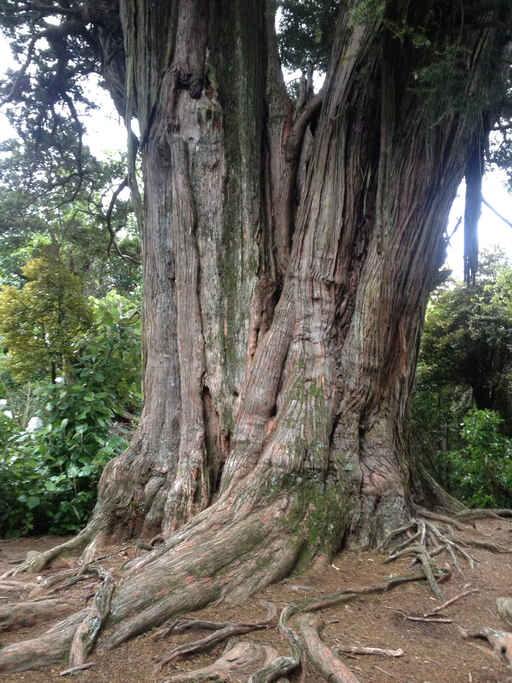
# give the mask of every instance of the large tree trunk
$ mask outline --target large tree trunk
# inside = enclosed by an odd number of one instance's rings
[[[127,110],[139,119],[144,177],[145,404],[140,426],[128,451],[105,467],[93,520],[83,537],[89,539],[88,558],[110,537],[163,534],[167,542],[130,568],[127,579],[115,590],[104,643],[111,646],[171,616],[219,598],[239,599],[320,556],[330,556],[347,540],[369,545],[408,517],[413,482],[403,430],[428,292],[443,249],[442,235],[454,194],[464,172],[468,147],[482,115],[473,98],[489,77],[489,60],[499,54],[495,28],[462,28],[458,9],[431,28],[431,41],[465,41],[465,69],[459,85],[472,106],[449,106],[438,118],[415,86],[415,74],[427,61],[426,53],[388,28],[405,20],[420,27],[440,9],[431,1],[407,13],[407,3],[389,2],[385,14],[363,15],[355,1],[342,3],[328,75],[321,96],[305,98],[294,107],[283,85],[274,42],[273,19],[260,0],[176,0],[169,2],[120,0],[126,60]],[[13,669],[27,666],[18,644],[6,659]]]

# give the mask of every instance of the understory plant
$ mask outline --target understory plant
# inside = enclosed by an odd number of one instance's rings
[[[502,434],[503,420],[494,411],[472,409],[466,415],[462,423],[460,433],[462,444],[460,448],[447,452],[444,456],[449,462],[449,488],[459,499],[472,507],[512,507],[512,439]]]
[[[55,382],[48,380],[39,382],[33,392],[35,426],[30,428],[5,414],[0,412],[0,536],[15,536],[30,533],[75,533],[85,524],[96,502],[97,482],[106,463],[125,449],[133,423],[140,406],[140,326],[136,297],[130,300],[112,292],[102,299],[89,301],[94,323],[76,342],[65,376]],[[7,406],[11,397],[6,394]]]

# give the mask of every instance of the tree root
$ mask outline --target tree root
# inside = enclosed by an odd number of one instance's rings
[[[318,634],[321,627],[321,623],[318,617],[310,613],[306,613],[298,617],[297,621],[303,644],[309,658],[317,670],[329,681],[340,683],[358,683],[358,679],[352,673],[330,648],[325,645]]]
[[[484,516],[483,512],[491,512],[493,517],[498,513],[509,514],[509,510],[485,511],[466,511],[457,513],[456,518],[437,513],[432,513],[416,506],[416,511],[422,516],[412,520],[408,524],[391,531],[378,546],[379,551],[391,546],[391,552],[384,562],[390,562],[407,555],[413,556],[412,565],[420,562],[432,592],[438,599],[442,599],[442,594],[433,572],[434,566],[433,557],[447,551],[451,559],[451,566],[458,569],[457,555],[462,556],[472,569],[476,560],[465,550],[463,546],[471,546],[488,550],[495,553],[510,553],[512,549],[505,548],[489,540],[463,536],[456,534],[455,530],[462,532],[468,529],[462,523]],[[404,541],[400,541],[405,536]]]
[[[37,589],[41,586],[37,583],[24,583],[20,581],[10,580],[4,580],[0,582],[0,593],[3,595],[1,596],[9,598],[11,594],[19,598],[29,592]]]
[[[169,655],[160,661],[155,669],[155,673],[159,673],[167,664],[181,656],[195,653],[210,649],[219,643],[235,635],[243,635],[252,631],[267,628],[271,625],[269,622],[251,623],[244,624],[242,623],[224,622],[218,624],[213,634],[195,641],[183,644],[174,648]],[[187,628],[204,628],[204,622],[199,621],[186,624]],[[208,624],[207,628],[211,628],[211,625],[215,622],[205,622]]]
[[[471,510],[466,510],[455,513],[455,517],[467,521],[479,519],[496,519],[512,517],[512,509],[469,509]]]
[[[81,671],[86,670],[94,666],[96,664],[93,662],[88,662],[90,663],[85,663],[81,665],[71,667],[64,670],[60,672],[59,676],[63,676],[72,675],[76,673]]]
[[[246,683],[252,671],[256,669],[265,667],[272,661],[276,659],[278,653],[271,647],[246,641],[242,641],[229,646],[223,655],[212,665],[189,672],[183,672],[162,681],[162,683],[178,683],[208,681],[216,681],[230,683]]]
[[[109,613],[112,596],[115,587],[113,579],[109,572],[100,567],[94,568],[98,575],[103,581],[96,593],[94,599],[93,604],[89,609],[87,615],[75,631],[71,645],[69,659],[69,663],[71,667],[81,666],[85,663],[87,656],[91,651],[94,645],[100,631]]]
[[[512,598],[501,597],[496,599],[496,605],[498,613],[509,625],[512,625]]]
[[[497,657],[507,665],[512,670],[512,633],[508,632],[500,631],[487,627],[470,631],[466,631],[459,627],[459,629],[463,638],[480,638],[488,641]]]
[[[0,581],[24,572],[31,573],[35,573],[39,572],[43,569],[53,560],[63,553],[83,549],[92,536],[94,529],[90,526],[86,526],[79,534],[65,542],[43,552],[33,551],[29,551],[24,562],[6,572],[0,577]]]
[[[27,626],[32,626],[37,623],[64,616],[76,610],[78,605],[75,603],[64,600],[50,599],[13,603],[7,603],[0,606],[0,631],[6,631]]]

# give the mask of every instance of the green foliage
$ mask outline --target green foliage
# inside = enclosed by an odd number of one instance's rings
[[[460,435],[462,440],[462,447],[445,455],[450,464],[449,479],[450,489],[462,502],[475,507],[512,507],[512,440],[501,433],[502,419],[492,411],[475,409],[468,412],[462,424]]]
[[[0,499],[5,508],[0,518],[0,535],[17,535],[33,531],[37,533],[71,533],[80,530],[88,518],[96,501],[96,486],[104,466],[109,459],[123,450],[128,443],[122,436],[109,433],[111,425],[113,396],[108,393],[82,384],[63,385],[55,384],[42,384],[39,389],[39,399],[46,402],[40,413],[44,424],[32,433],[24,432],[11,435],[6,448],[0,456]]]
[[[58,370],[65,373],[72,356],[76,340],[91,325],[91,313],[79,278],[64,267],[58,258],[47,257],[30,260],[21,270],[27,281],[22,290],[12,286],[4,286],[0,293],[0,334],[8,351],[8,366],[18,381],[51,375],[54,380]]]
[[[422,341],[419,370],[422,380],[441,386],[454,385],[470,387],[478,408],[496,410],[504,417],[509,416],[510,373],[512,369],[512,270],[500,253],[484,255],[476,285],[469,287],[460,283],[450,289],[435,292],[428,309]]]
[[[508,506],[512,501],[511,433],[512,323],[512,268],[500,253],[484,255],[476,284],[471,287],[459,284],[446,289],[446,284],[434,293],[429,305],[421,347],[409,424],[411,446],[416,456],[448,491],[468,504],[483,506]]]
[[[112,292],[100,300],[92,300],[90,306],[92,321],[85,333],[73,343],[75,351],[69,366],[66,382],[40,382],[35,392],[38,408],[33,415],[40,417],[41,426],[31,433],[18,428],[14,421],[0,414],[0,536],[28,533],[72,533],[83,527],[95,504],[97,483],[105,464],[127,446],[132,415],[126,411],[137,412],[140,402],[140,325],[137,294],[127,299]]]
[[[77,356],[73,362],[73,376],[89,386],[97,386],[113,396],[113,411],[138,410],[140,406],[141,364],[141,324],[139,312],[140,308],[140,289],[129,297],[124,297],[113,291],[101,299],[90,299],[94,323],[81,339]]]
[[[0,144],[0,215],[0,282],[19,286],[23,280],[21,268],[26,261],[39,256],[50,244],[59,249],[59,259],[69,270],[80,277],[88,294],[99,295],[112,288],[128,294],[140,280],[140,243],[130,201],[124,188],[126,169],[124,158],[98,161],[84,147],[82,154],[79,182],[76,186],[71,180],[78,174],[73,166],[60,165],[57,159],[54,164],[40,163],[35,159],[30,140],[22,141],[10,140]]]
[[[281,4],[282,11],[279,27],[279,46],[282,63],[288,69],[292,70],[301,69],[305,71],[309,68],[326,73],[330,49],[334,35],[339,0],[330,0],[326,1],[316,0],[284,0]]]

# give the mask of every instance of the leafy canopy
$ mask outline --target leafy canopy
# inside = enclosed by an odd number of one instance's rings
[[[57,371],[65,373],[72,359],[77,340],[92,323],[91,312],[79,278],[62,265],[57,257],[48,256],[30,260],[21,270],[27,281],[21,290],[11,286],[4,286],[0,292],[0,335],[7,350],[7,365],[18,381],[27,380],[34,377],[56,376]]]

